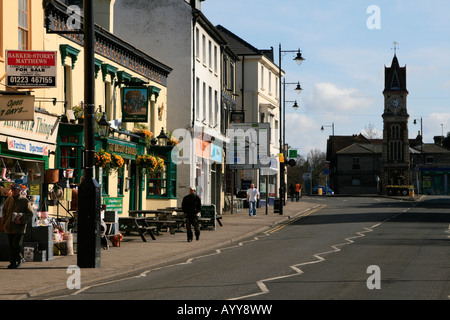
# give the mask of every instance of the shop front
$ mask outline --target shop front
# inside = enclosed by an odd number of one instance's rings
[[[21,185],[22,193],[28,197],[32,204],[34,211],[34,215],[29,227],[24,241],[35,244],[37,240],[31,237],[31,229],[38,229],[42,225],[41,212],[47,215],[46,199],[47,195],[45,180],[45,174],[51,164],[49,159],[55,152],[57,144],[57,136],[59,125],[59,117],[43,112],[35,111],[33,121],[10,120],[6,121],[0,121],[0,164],[1,168],[0,187],[0,217],[1,215],[1,208],[5,200],[10,194],[10,185],[14,183]],[[48,235],[46,235],[46,245],[41,245],[40,248],[45,248],[45,254],[43,259],[51,259],[53,256],[53,246],[48,247]],[[5,238],[0,231],[0,251],[7,254],[8,248],[5,242]],[[45,231],[51,236],[53,229],[45,225]],[[1,254],[1,260],[8,259]]]
[[[144,178],[136,163],[138,155],[144,154],[145,144],[140,142],[139,137],[125,132],[123,132],[116,137],[98,138],[96,141],[96,178],[102,189],[102,202],[106,207],[106,211],[115,211],[121,216],[128,216],[128,211],[142,209],[143,202],[142,191],[144,188]],[[109,159],[108,163],[101,159]]]

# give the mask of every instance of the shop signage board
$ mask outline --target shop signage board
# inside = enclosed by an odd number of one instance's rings
[[[0,95],[0,121],[17,120],[27,121],[34,120],[34,107],[35,97],[27,95]]]
[[[0,121],[0,142],[6,142],[9,137],[28,140],[28,139],[49,145],[50,151],[55,151],[59,124],[59,117],[53,115],[37,112],[35,112],[34,121]]]
[[[41,51],[19,50],[6,50],[6,70],[7,76],[6,81],[8,86],[19,88],[52,88],[56,87],[56,69],[57,51]]]
[[[29,140],[20,139],[18,138],[8,137],[6,143],[7,141],[7,144],[8,150],[13,151],[33,154],[43,156],[48,156],[49,154],[49,145]]]
[[[106,206],[106,210],[109,211],[116,211],[119,215],[123,213],[122,211],[123,205],[123,198],[121,197],[104,197],[103,200],[103,204],[107,205]]]

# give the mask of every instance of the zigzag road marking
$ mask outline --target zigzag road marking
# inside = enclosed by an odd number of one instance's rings
[[[411,208],[408,208],[400,213],[383,221],[363,230],[364,231],[357,232],[355,236],[349,237],[344,239],[345,242],[337,244],[331,246],[332,250],[315,254],[313,256],[316,260],[305,262],[290,266],[295,272],[294,274],[288,274],[270,278],[265,279],[257,281],[258,286],[261,291],[253,294],[237,297],[228,300],[236,300],[254,297],[257,296],[269,293],[269,290],[265,284],[265,282],[268,282],[287,278],[300,275],[304,273],[299,267],[318,263],[327,260],[322,256],[341,251],[340,247],[354,243],[353,239],[364,237],[367,232],[373,232],[373,229],[379,226],[383,223],[389,220],[393,219],[403,213],[407,212]]]
[[[254,242],[260,239],[256,236],[251,239],[244,241],[240,242],[236,245],[223,248],[219,249],[212,253],[191,258],[183,262],[151,269],[143,272],[138,275],[122,279],[118,279],[109,281],[84,287],[70,294],[71,295],[77,295],[91,288],[104,285],[126,280],[139,278],[144,277],[149,273],[163,269],[182,265],[191,264],[195,259],[199,259],[215,255],[221,254],[225,250],[241,247],[246,243]],[[325,205],[321,205],[316,208],[311,209],[299,216],[295,218],[289,220],[269,230],[264,232],[262,236],[265,237],[298,220],[301,218],[311,214],[327,206]]]

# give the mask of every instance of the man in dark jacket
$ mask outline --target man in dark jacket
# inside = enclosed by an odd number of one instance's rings
[[[200,227],[198,222],[198,218],[200,214],[201,210],[201,200],[196,193],[196,188],[193,186],[191,186],[188,195],[183,198],[182,205],[182,209],[185,214],[186,221],[187,237],[187,242],[191,242],[193,238],[193,234],[191,229],[191,225],[194,229],[196,240],[199,240],[200,232]]]
[[[33,210],[29,201],[24,195],[21,195],[21,187],[17,184],[11,185],[11,195],[6,199],[2,208],[2,219],[6,235],[7,233],[10,249],[10,262],[9,269],[15,269],[21,265],[24,261],[23,254],[23,241],[27,224],[33,219]]]

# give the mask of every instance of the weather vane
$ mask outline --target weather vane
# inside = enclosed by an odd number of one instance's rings
[[[394,51],[394,55],[396,55],[397,48],[398,44],[398,42],[394,41],[393,44],[394,44],[394,48],[392,48]]]

